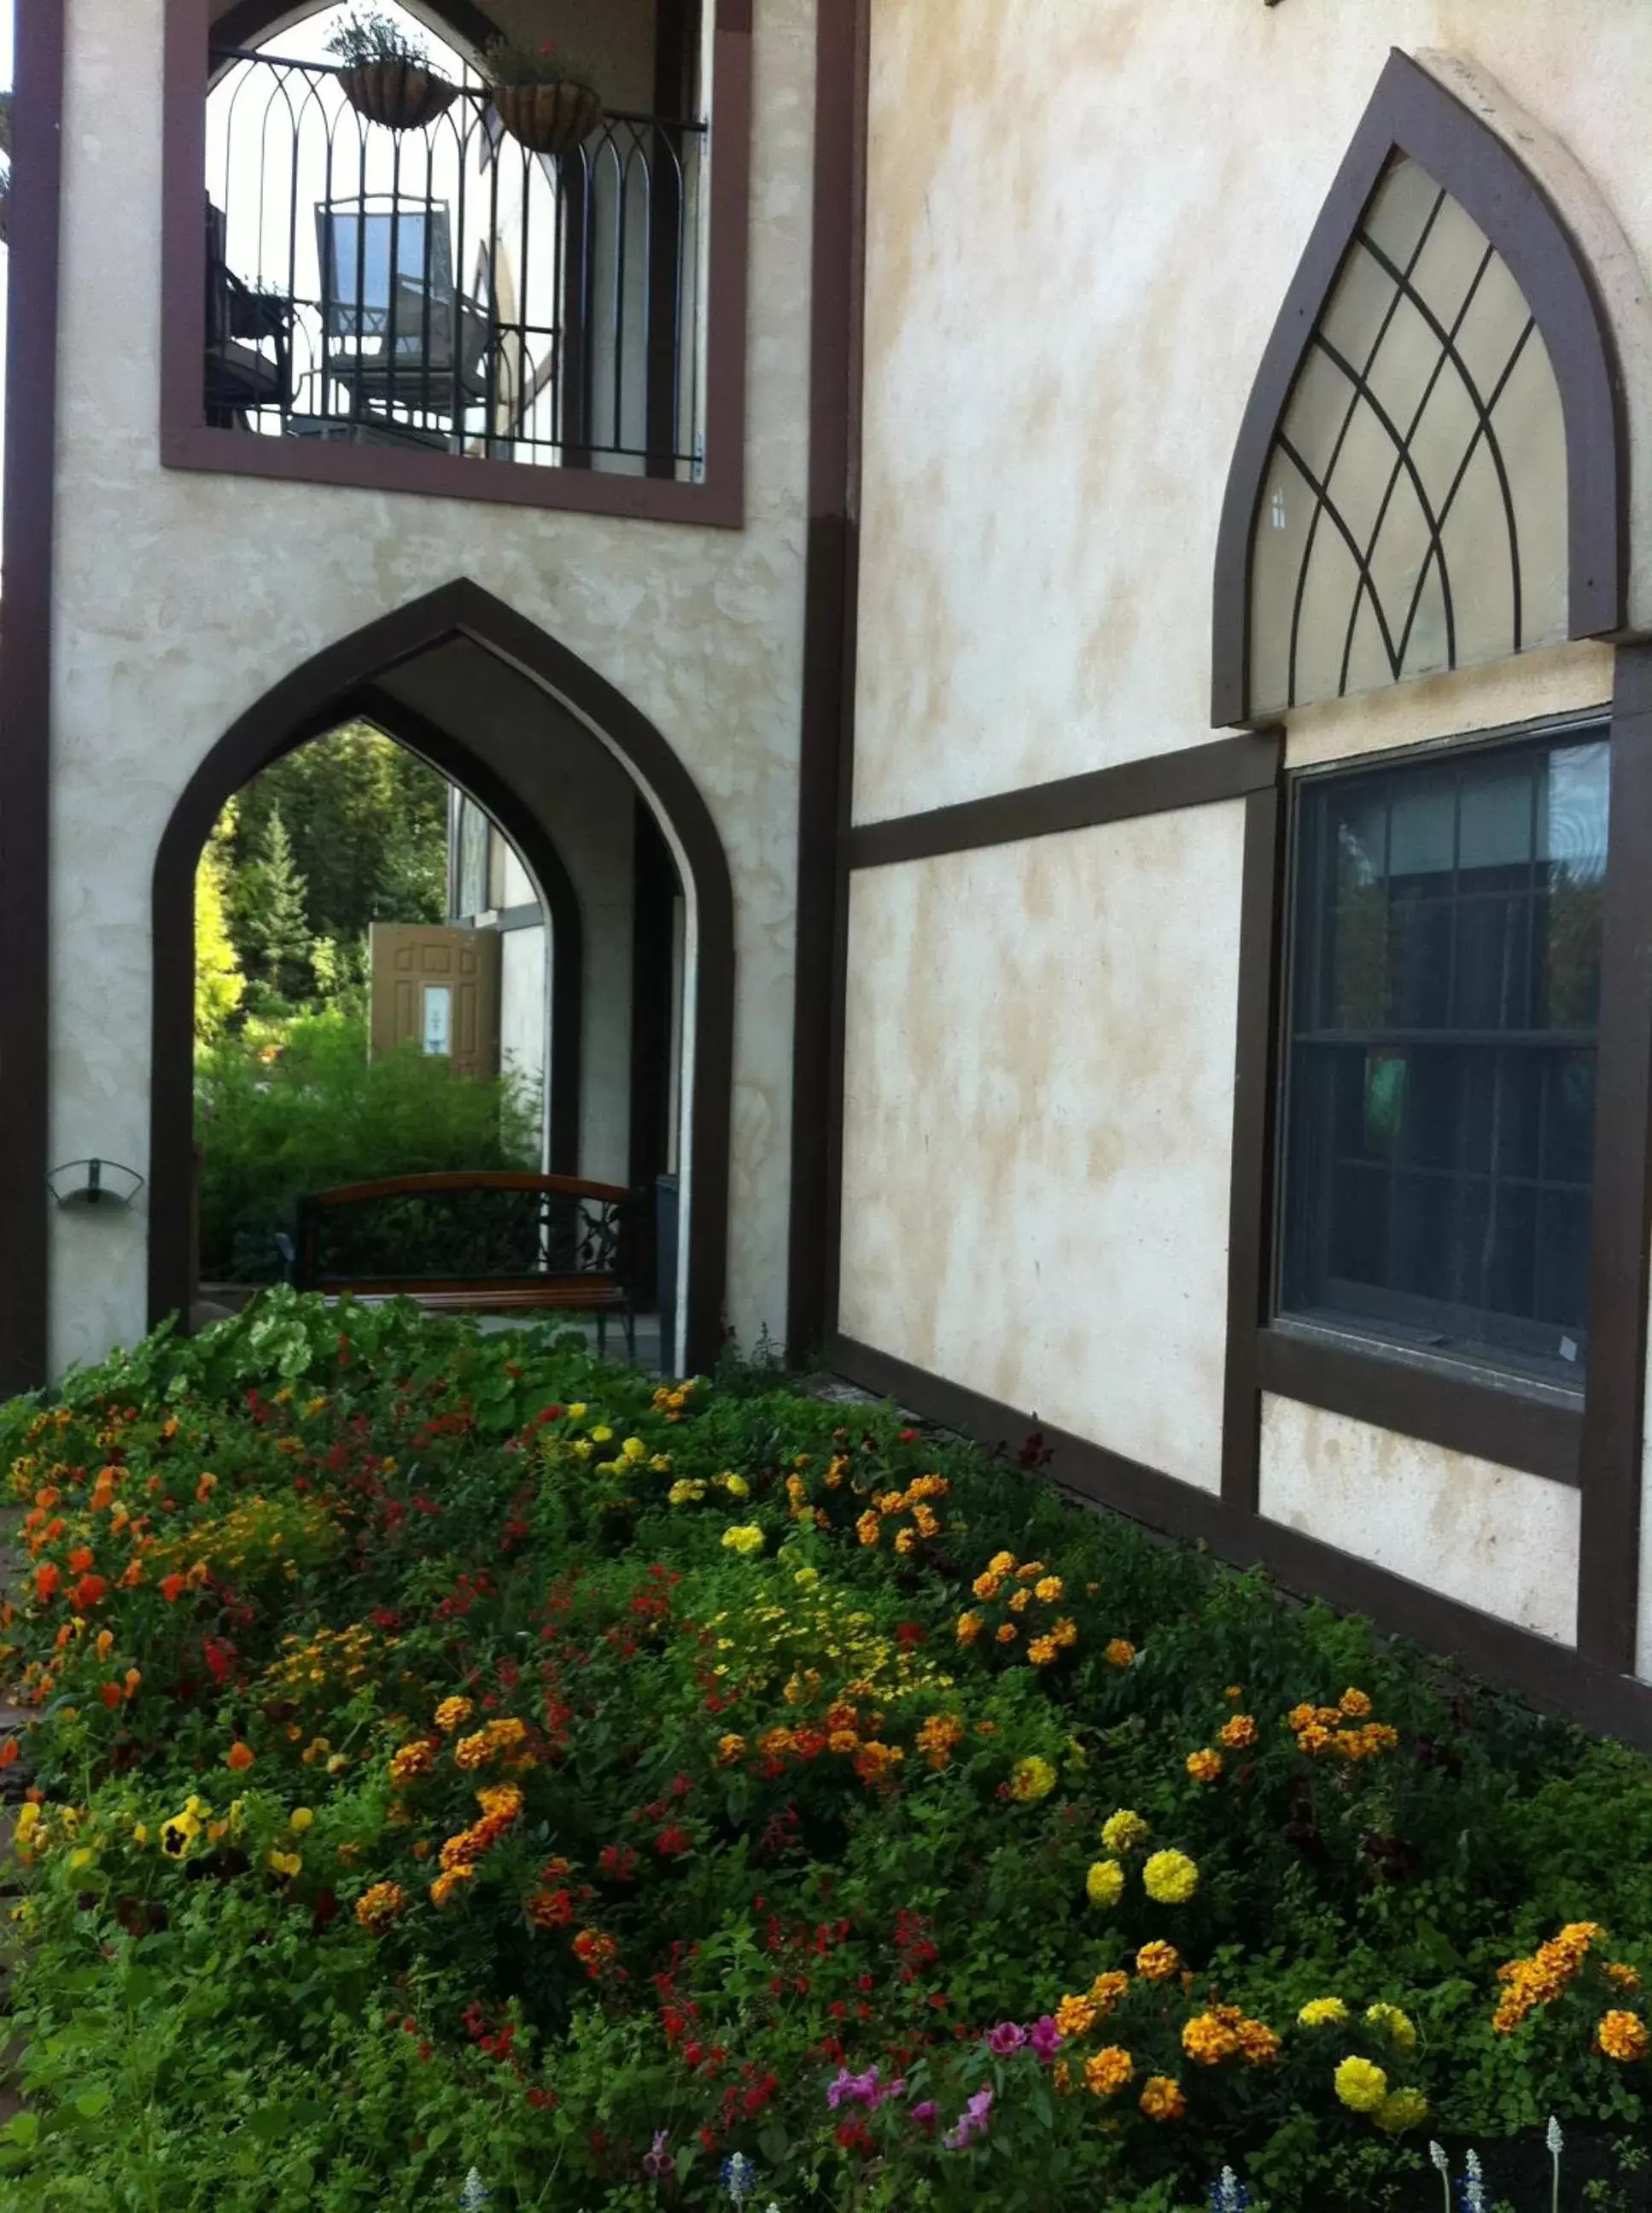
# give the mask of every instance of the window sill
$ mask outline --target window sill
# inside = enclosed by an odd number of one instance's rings
[[[1280,1320],[1258,1332],[1257,1376],[1262,1390],[1502,1466],[1578,1486],[1583,1415],[1582,1393],[1296,1322]]]
[[[312,440],[257,436],[243,430],[195,425],[169,429],[162,436],[162,460],[168,468],[319,484],[733,529],[744,526],[743,488],[736,473],[730,480],[693,483],[576,468],[551,468],[441,453],[332,444]]]

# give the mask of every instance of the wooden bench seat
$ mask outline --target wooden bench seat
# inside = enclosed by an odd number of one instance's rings
[[[635,1354],[635,1308],[626,1265],[632,1194],[623,1187],[572,1177],[515,1171],[445,1171],[349,1185],[308,1195],[299,1203],[296,1241],[289,1246],[289,1277],[296,1289],[371,1300],[403,1296],[432,1314],[520,1315],[554,1313],[595,1314],[601,1352],[609,1314],[621,1318],[629,1353]]]

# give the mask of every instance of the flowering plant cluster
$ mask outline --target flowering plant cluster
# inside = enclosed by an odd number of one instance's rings
[[[1633,2134],[1652,2103],[1652,2058],[1638,1992],[1652,1922],[1652,1777],[1635,1754],[1572,1738],[1375,1647],[1359,1625],[1283,1610],[1265,1587],[1058,1502],[1027,1470],[916,1432],[893,1413],[795,1398],[760,1375],[658,1385],[544,1334],[500,1335],[282,1294],[187,1346],[162,1337],[0,1418],[29,1568],[0,1615],[0,1667],[32,1723],[0,1756],[17,1808],[16,2005],[25,2112],[0,2129],[0,2205],[95,2203],[493,2207],[876,2209],[1181,2207],[1263,2201],[1276,2212],[1375,2204],[1376,2177],[1428,2171],[1429,2136],[1482,2143],[1573,2114]]]

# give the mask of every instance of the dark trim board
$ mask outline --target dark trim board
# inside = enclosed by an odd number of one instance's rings
[[[149,1314],[152,1323],[187,1310],[192,1271],[193,886],[198,854],[224,801],[267,763],[359,710],[378,677],[436,646],[464,637],[522,671],[600,731],[671,828],[686,866],[698,935],[694,1029],[690,1246],[686,1287],[688,1367],[709,1369],[721,1350],[727,1261],[735,976],[733,893],[726,860],[712,816],[689,773],[662,734],[621,693],[539,626],[468,580],[458,580],[399,608],[312,656],[242,715],[200,763],[180,798],[159,844],[152,885],[153,990],[150,1128]],[[491,773],[466,751],[460,778],[487,807]]]
[[[223,46],[254,47],[277,26],[296,13],[292,0],[236,0],[210,27],[213,43]],[[438,21],[458,41],[479,55],[491,41],[501,35],[498,25],[472,0],[423,0],[424,12]]]
[[[1261,360],[1238,435],[1222,510],[1214,577],[1211,723],[1222,728],[1249,719],[1250,570],[1253,525],[1274,441],[1311,336],[1382,171],[1396,149],[1412,155],[1478,223],[1521,286],[1546,346],[1561,394],[1567,451],[1570,633],[1573,638],[1612,635],[1623,623],[1627,575],[1627,448],[1621,377],[1612,331],[1588,264],[1545,190],[1497,133],[1417,62],[1393,50],[1311,234]]]
[[[716,116],[707,273],[704,469],[698,483],[473,459],[456,454],[354,447],[300,438],[264,436],[206,424],[202,369],[205,339],[205,239],[201,216],[210,44],[225,27],[209,26],[207,0],[166,0],[162,295],[161,459],[166,467],[423,495],[732,529],[744,527],[747,267],[753,88],[751,11],[722,0],[715,32]]]
[[[1183,1539],[1202,1543],[1237,1566],[1265,1565],[1287,1591],[1372,1617],[1382,1629],[1518,1692],[1537,1704],[1568,1712],[1596,1729],[1652,1751],[1652,1689],[1564,1645],[1509,1625],[1271,1521],[1237,1510],[1222,1498],[1039,1421],[1035,1414],[1008,1407],[836,1333],[827,1342],[827,1363],[834,1372],[912,1412],[989,1447],[1015,1447],[1036,1427],[1052,1454],[1049,1478],[1095,1503]]]
[[[855,825],[847,833],[848,865],[854,869],[905,863],[1240,798],[1272,788],[1278,777],[1282,743],[1277,731],[1225,738],[904,817]]]
[[[52,598],[65,0],[0,0],[14,9],[15,142],[9,208],[3,539],[4,598],[0,600],[0,931],[8,948],[0,1020],[0,1399],[44,1384],[48,1370],[49,1216],[46,1178],[50,1167],[50,812]]]

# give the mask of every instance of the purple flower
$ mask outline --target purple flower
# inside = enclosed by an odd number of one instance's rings
[[[654,2133],[650,2151],[643,2157],[641,2164],[643,2174],[651,2180],[663,2180],[670,2178],[674,2173],[674,2155],[667,2149],[668,2131],[661,2130]]]
[[[917,2125],[927,2131],[932,2131],[938,2118],[938,2106],[934,2100],[924,2100],[914,2105],[911,2110],[911,2118]]]
[[[952,2130],[948,2132],[943,2141],[949,2149],[960,2149],[967,2147],[976,2135],[985,2133],[989,2126],[993,2093],[991,2087],[985,2087],[973,2094],[966,2102],[964,2112]]]
[[[1064,2039],[1052,2016],[1047,2014],[1039,2018],[1032,2027],[1028,2033],[1028,2040],[1032,2049],[1039,2060],[1046,2064],[1052,2059]]]
[[[1013,2021],[1003,2021],[991,2030],[986,2039],[990,2050],[997,2057],[1007,2057],[1021,2048],[1027,2040],[1027,2032]]]
[[[904,2094],[904,2082],[887,2087],[881,2086],[877,2066],[873,2066],[859,2076],[851,2075],[844,2067],[827,2087],[826,2096],[829,2107],[835,2112],[845,2103],[854,2103],[875,2111],[887,2097]]]

